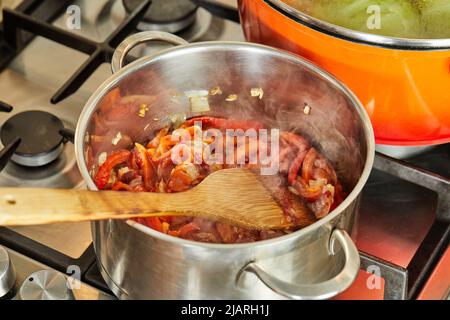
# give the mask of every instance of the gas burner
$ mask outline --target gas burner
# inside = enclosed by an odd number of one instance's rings
[[[163,31],[173,33],[177,33],[193,24],[196,18],[196,13],[198,6],[187,0],[153,0],[152,3],[144,16],[142,21],[137,25],[137,28],[142,31]],[[127,12],[130,13],[134,11],[142,2],[141,0],[123,0],[123,4]]]
[[[47,112],[41,111],[26,111],[15,115],[7,120],[2,126],[0,130],[0,140],[3,145],[8,145],[18,137],[22,140],[10,159],[17,164],[29,167],[36,167],[48,164],[55,160],[61,153],[63,149],[63,144],[64,138],[60,133],[64,128],[62,121],[55,116]]]
[[[83,180],[77,168],[74,146],[66,141],[73,142],[75,132],[64,126],[73,127],[73,124],[64,122],[59,118],[49,112],[41,110],[29,110],[15,115],[6,120],[0,129],[0,140],[4,147],[0,151],[0,185],[11,187],[40,187],[63,188],[77,188],[83,186]],[[10,112],[14,109],[5,103],[0,102],[0,106],[3,106],[0,111]]]
[[[0,245],[0,299],[7,299],[12,293],[13,289],[16,279],[15,271],[10,259],[8,252]]]
[[[171,32],[173,33],[189,42],[215,40],[219,38],[225,31],[225,24],[221,19],[214,17],[210,12],[203,8],[200,7],[194,11],[194,18],[192,23],[183,29],[177,32]],[[110,33],[113,28],[121,23],[127,16],[127,11],[124,7],[122,1],[116,1],[110,6],[105,7],[96,23],[97,31],[104,37]],[[166,44],[156,42],[149,45],[144,45],[134,49],[130,54],[133,57],[137,58],[143,55],[150,54],[164,49]],[[156,30],[147,24],[141,20],[137,29],[145,31]],[[237,40],[242,40],[244,39],[238,38]],[[237,28],[241,27],[236,24]]]

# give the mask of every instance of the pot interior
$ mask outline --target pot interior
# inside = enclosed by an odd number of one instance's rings
[[[316,67],[296,56],[263,46],[237,43],[221,43],[209,42],[174,48],[154,56],[144,58],[124,68],[105,83],[88,103],[81,118],[82,123],[79,127],[84,153],[81,168],[90,189],[96,189],[92,179],[105,156],[119,149],[132,148],[135,141],[144,144],[152,138],[156,132],[178,117],[213,116],[236,119],[261,121],[266,127],[299,133],[307,139],[332,162],[340,180],[349,192],[354,188],[365,168],[368,152],[373,152],[373,139],[370,123],[365,112],[353,95],[333,78]],[[207,96],[209,110],[199,112],[197,108],[193,108],[190,97],[193,91]],[[126,108],[113,108],[112,103],[120,90],[120,104],[129,106]],[[250,93],[256,89],[262,94],[255,96]]]

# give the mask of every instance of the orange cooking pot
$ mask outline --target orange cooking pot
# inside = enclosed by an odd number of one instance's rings
[[[241,22],[247,40],[265,44],[298,53],[327,70],[348,85],[358,97],[368,112],[375,130],[376,142],[381,144],[411,146],[436,144],[450,142],[450,39],[400,39],[358,32],[327,23],[307,15],[287,5],[279,0],[238,0]]]

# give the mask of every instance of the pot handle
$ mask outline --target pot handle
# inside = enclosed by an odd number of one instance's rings
[[[358,273],[360,268],[360,260],[358,251],[352,240],[346,231],[339,229],[335,229],[332,233],[329,242],[329,254],[335,255],[335,241],[339,242],[345,254],[345,264],[340,273],[331,279],[320,283],[312,284],[294,284],[283,281],[275,277],[265,270],[255,262],[251,262],[242,269],[238,276],[238,280],[243,271],[250,272],[254,274],[269,288],[279,294],[290,299],[305,300],[311,300],[328,299],[344,291],[352,284]]]
[[[140,44],[151,41],[163,41],[175,45],[184,45],[189,44],[187,41],[175,35],[169,33],[157,31],[144,31],[131,35],[121,42],[114,52],[111,62],[112,73],[115,73],[120,70],[123,66],[125,58],[131,49]]]

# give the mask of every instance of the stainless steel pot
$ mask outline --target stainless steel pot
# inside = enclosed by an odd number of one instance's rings
[[[374,137],[368,116],[353,94],[329,74],[297,56],[268,47],[254,44],[227,42],[209,42],[190,44],[175,36],[158,32],[144,32],[129,37],[117,48],[112,61],[113,75],[94,93],[85,106],[78,123],[75,142],[78,164],[89,189],[97,190],[92,178],[92,160],[99,156],[90,150],[90,132],[95,124],[94,113],[105,100],[108,93],[117,88],[129,95],[150,95],[156,97],[148,111],[150,119],[156,120],[147,124],[131,119],[123,119],[140,131],[147,132],[149,126],[155,129],[163,126],[164,116],[185,111],[188,117],[194,115],[185,103],[173,103],[174,92],[182,93],[188,90],[207,90],[218,85],[224,93],[234,93],[243,99],[241,105],[227,103],[224,96],[211,102],[208,114],[246,118],[262,117],[282,129],[297,130],[307,137],[333,162],[342,181],[351,192],[344,202],[323,219],[301,230],[279,238],[252,243],[226,245],[195,242],[165,235],[133,221],[105,221],[92,223],[94,245],[102,275],[111,289],[119,298],[134,299],[278,299],[282,298],[307,299],[322,299],[332,297],[350,286],[359,271],[360,262],[358,252],[348,233],[354,229],[359,195],[370,173],[374,156]],[[121,69],[125,56],[136,44],[152,40],[158,40],[180,45],[140,59]],[[246,98],[253,87],[264,88],[264,99]],[[311,107],[310,115],[303,112],[304,103]]]

